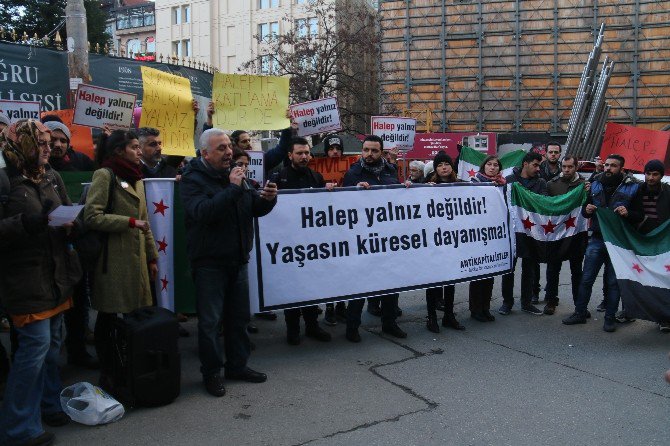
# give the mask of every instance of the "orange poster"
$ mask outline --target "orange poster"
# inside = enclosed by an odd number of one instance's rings
[[[72,124],[74,109],[65,109],[63,110],[55,110],[41,113],[42,118],[46,115],[56,115],[60,117],[63,122],[70,130],[72,136],[70,144],[76,151],[83,153],[90,157],[92,159],[94,159],[94,145],[92,137],[91,128]]]

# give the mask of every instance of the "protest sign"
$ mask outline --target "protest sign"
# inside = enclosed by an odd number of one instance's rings
[[[212,97],[215,104],[215,112],[213,116],[214,127],[232,130],[238,129],[259,130],[273,130],[286,128],[290,124],[286,116],[286,112],[289,102],[289,77],[226,74],[218,72],[214,74],[212,93]]]
[[[31,101],[22,101],[0,100],[0,111],[9,119],[10,123],[13,123],[23,119],[34,119],[39,120],[40,114],[40,103]]]
[[[247,178],[253,180],[257,182],[262,186],[264,185],[264,152],[260,151],[246,151],[250,158],[247,173]]]
[[[412,118],[408,118],[387,116],[373,116],[371,119],[372,134],[381,137],[384,142],[384,149],[397,148],[404,151],[412,149],[415,137],[416,120]]]
[[[406,155],[407,158],[424,160],[432,160],[437,153],[442,150],[454,159],[459,156],[457,144],[468,146],[467,142],[467,138],[471,136],[485,136],[488,140],[488,146],[485,153],[492,155],[496,155],[496,133],[488,132],[449,132],[445,133],[416,133],[413,147]],[[466,138],[466,144],[463,143]]]
[[[321,174],[326,182],[334,183],[341,185],[344,176],[352,164],[358,161],[359,156],[347,156],[336,158],[320,157],[314,158],[309,162],[308,167]]]
[[[619,154],[625,158],[624,168],[639,172],[644,172],[644,166],[649,160],[656,159],[665,160],[670,140],[670,132],[651,130],[613,123],[608,123],[606,129],[600,152],[601,159],[605,160],[609,154]],[[670,168],[666,168],[666,173],[670,173]]]
[[[298,136],[307,136],[320,133],[341,130],[341,125],[339,111],[336,98],[326,98],[303,103],[291,105],[291,115],[293,120],[298,126]]]
[[[91,85],[79,84],[76,94],[76,100],[74,112],[73,123],[79,125],[97,128],[102,128],[106,125],[113,129],[121,128],[126,129],[130,128],[133,110],[135,106],[136,96],[132,94]]]
[[[40,113],[42,118],[47,115],[54,115],[58,116],[71,132],[70,146],[79,152],[86,154],[89,158],[94,159],[94,145],[91,130],[92,128],[73,124],[74,109],[65,109],[63,110],[54,110]]]
[[[304,193],[297,191],[281,191],[277,204],[271,213],[256,220],[256,239],[249,270],[252,296],[257,296],[259,310],[288,308],[323,302],[352,299],[460,282],[502,274],[510,271],[512,265],[510,228],[508,224],[508,211],[501,191],[495,186],[487,184],[456,183],[447,185],[421,185],[407,189],[402,185],[367,190],[335,189],[331,192],[314,190]]]
[[[140,127],[153,127],[160,130],[163,143],[163,154],[168,155],[195,156],[195,148],[193,139],[195,115],[192,106],[192,95],[189,79],[142,66],[143,96],[142,112],[140,120]]]

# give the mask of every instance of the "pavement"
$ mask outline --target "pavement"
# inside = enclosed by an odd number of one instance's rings
[[[344,338],[344,324],[324,328],[333,334],[333,342],[325,343],[303,338],[301,346],[287,346],[282,315],[277,321],[254,320],[261,333],[251,336],[257,347],[250,360],[250,367],[269,374],[266,384],[229,383],[226,396],[217,399],[205,393],[198,370],[195,317],[183,325],[192,335],[179,341],[182,357],[182,393],[174,403],[163,407],[130,409],[120,421],[104,426],[90,427],[74,423],[50,430],[57,435],[57,445],[384,445],[665,445],[669,444],[670,385],[662,379],[669,366],[670,335],[660,333],[656,324],[644,321],[618,325],[615,334],[602,331],[603,314],[594,310],[600,299],[601,284],[598,280],[590,308],[593,317],[586,325],[564,326],[560,321],[574,310],[570,300],[563,298],[554,316],[535,316],[520,312],[517,299],[512,315],[497,315],[494,323],[480,323],[469,318],[466,284],[456,285],[456,312],[466,331],[443,328],[439,335],[426,331],[424,291],[403,293],[399,302],[404,314],[398,321],[409,337],[398,341],[381,333],[380,320],[364,312],[361,344],[352,344]],[[63,366],[62,374],[65,385],[84,380],[95,383],[97,374]],[[569,268],[563,268],[560,291],[563,297],[569,294]],[[493,310],[501,304],[499,279],[495,280]]]

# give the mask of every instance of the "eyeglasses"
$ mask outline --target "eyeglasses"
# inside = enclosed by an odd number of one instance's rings
[[[162,146],[162,141],[153,141],[146,143],[147,145],[151,147]]]

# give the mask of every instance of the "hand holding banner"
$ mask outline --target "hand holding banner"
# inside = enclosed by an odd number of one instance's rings
[[[336,98],[326,98],[303,103],[291,105],[291,115],[293,120],[298,126],[298,136],[302,137],[325,132],[340,130],[341,126],[339,111]]]
[[[218,72],[214,74],[212,93],[215,110],[213,117],[214,127],[225,129],[273,130],[286,128],[290,124],[286,116],[286,110],[289,104],[289,77],[226,74]]]
[[[76,95],[76,100],[74,112],[73,123],[84,126],[99,128],[104,128],[106,125],[113,129],[116,128],[130,129],[133,110],[135,106],[136,95],[120,91],[108,89],[91,85],[79,84]]]
[[[191,105],[193,99],[189,80],[187,79],[144,66],[142,66],[143,94],[142,114],[140,120],[140,127],[152,127],[160,130],[163,143],[163,154],[170,155],[195,156],[195,148],[193,139],[195,120],[195,115]]]

